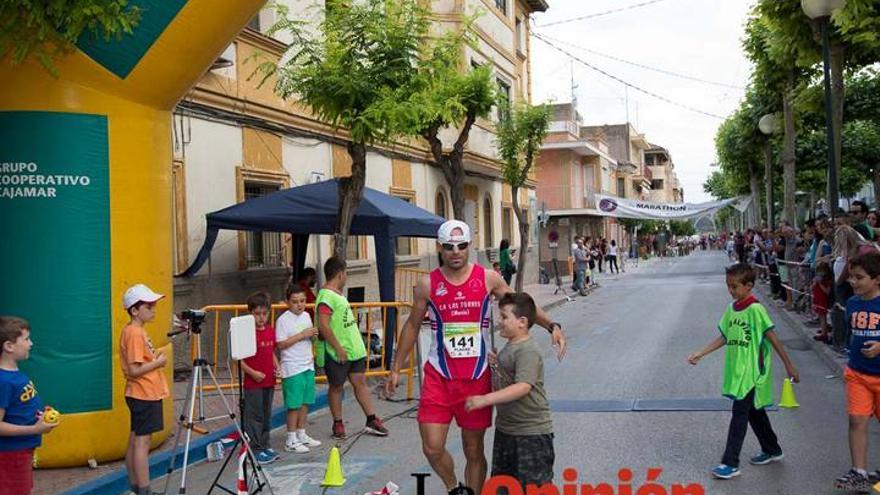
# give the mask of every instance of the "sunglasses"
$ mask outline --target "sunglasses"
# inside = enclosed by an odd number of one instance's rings
[[[465,251],[469,246],[469,242],[462,242],[457,244],[449,243],[443,243],[442,248],[446,251],[452,251],[456,246],[459,251]]]

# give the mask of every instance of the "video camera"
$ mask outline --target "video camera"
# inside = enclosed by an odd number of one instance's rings
[[[198,334],[201,332],[201,324],[205,321],[206,315],[205,311],[193,309],[187,309],[182,312],[179,317],[182,322],[186,322],[186,328],[181,328],[175,324],[178,328],[166,334],[170,337],[186,332],[190,332]]]

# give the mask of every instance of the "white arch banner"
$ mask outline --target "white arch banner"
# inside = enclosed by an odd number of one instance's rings
[[[745,202],[746,196],[696,204],[690,203],[659,203],[621,198],[607,195],[595,194],[599,215],[623,218],[664,220],[681,219],[689,219],[714,212],[723,207],[736,203]]]

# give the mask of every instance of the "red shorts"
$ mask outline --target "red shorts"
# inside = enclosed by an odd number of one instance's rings
[[[429,364],[425,364],[424,369],[424,377],[418,411],[418,423],[450,424],[453,417],[460,428],[470,430],[480,430],[488,428],[492,425],[492,408],[488,407],[472,411],[467,413],[464,406],[466,399],[471,396],[488,394],[492,391],[490,373],[488,369],[477,380],[449,380],[445,378]]]
[[[33,450],[0,452],[0,495],[29,495],[33,488]]]

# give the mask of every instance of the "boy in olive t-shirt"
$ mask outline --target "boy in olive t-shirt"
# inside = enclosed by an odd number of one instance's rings
[[[316,298],[316,314],[319,333],[324,342],[324,369],[329,386],[328,403],[333,419],[332,434],[334,438],[341,439],[346,437],[342,416],[342,393],[346,379],[351,383],[355,396],[367,418],[365,431],[375,436],[387,436],[388,432],[381,419],[374,414],[371,395],[366,382],[366,350],[359,328],[348,301],[340,292],[347,282],[346,263],[342,258],[332,257],[324,263],[324,271],[326,282]]]
[[[528,333],[535,321],[537,312],[533,299],[526,293],[507,293],[499,302],[501,317],[501,336],[509,340],[496,358],[490,354],[492,368],[494,392],[485,395],[473,396],[466,399],[465,407],[468,411],[496,405],[496,428],[494,439],[491,476],[508,475],[517,479],[525,492],[529,484],[538,486],[552,482],[554,461],[553,434],[549,405],[544,387],[543,353]]]
[[[688,356],[689,364],[696,365],[702,357],[722,347],[726,346],[723,390],[723,394],[734,400],[726,447],[721,463],[711,471],[716,478],[729,479],[739,475],[739,456],[749,423],[758,438],[762,451],[749,459],[751,464],[762,465],[782,460],[783,454],[765,409],[773,403],[773,387],[770,346],[777,352],[793,382],[798,382],[798,373],[773,330],[774,326],[766,310],[758,301],[752,293],[756,275],[754,270],[748,263],[738,263],[726,268],[726,284],[734,302],[729,305],[718,326],[721,335],[703,349]]]

